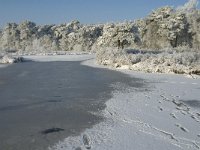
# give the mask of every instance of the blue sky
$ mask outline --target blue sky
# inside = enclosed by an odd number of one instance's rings
[[[148,14],[154,9],[159,7],[168,5],[178,7],[176,6],[182,5],[189,0],[136,0],[138,1],[130,0],[0,0],[0,26],[4,26],[8,22],[15,22],[19,23],[24,20],[30,20],[39,24],[55,24],[64,23],[68,22],[72,20],[78,20],[82,23],[98,23],[111,22],[115,21],[117,22],[127,20],[132,20],[144,17]]]

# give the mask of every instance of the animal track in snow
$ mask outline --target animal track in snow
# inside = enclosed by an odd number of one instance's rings
[[[163,108],[162,107],[158,107],[160,111],[163,111]]]
[[[74,149],[76,150],[82,150],[82,148],[81,147],[77,147],[77,148]]]
[[[174,124],[181,129],[181,130],[185,132],[189,132],[188,129],[185,128],[179,124]]]
[[[175,119],[177,119],[176,115],[174,113],[170,113],[170,116],[174,118]]]
[[[163,95],[165,94],[162,94],[159,96],[163,98],[163,100],[167,101],[171,101],[166,97]]]
[[[196,116],[192,114],[191,117],[193,119],[197,122],[200,122],[200,121]]]

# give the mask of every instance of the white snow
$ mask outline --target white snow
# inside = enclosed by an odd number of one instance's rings
[[[22,62],[23,60],[23,58],[18,56],[14,56],[16,57],[12,56],[5,55],[1,57],[0,58],[0,64],[14,64],[12,63]]]
[[[22,57],[26,60],[30,60],[40,62],[44,62],[59,61],[78,61],[89,60],[94,58],[94,55],[90,54],[80,54],[70,53],[72,54],[62,55],[36,55],[24,56]]]
[[[93,128],[85,130],[80,136],[69,137],[58,143],[53,147],[49,148],[55,150],[69,150],[73,149],[80,150],[80,149],[85,150],[89,143],[89,148],[96,150],[128,150],[132,149],[141,150],[153,150],[157,149],[168,150],[193,150],[200,149],[200,107],[192,107],[183,103],[182,101],[186,101],[195,100],[200,103],[200,79],[194,79],[185,77],[181,75],[153,74],[140,73],[126,70],[120,70],[123,72],[133,77],[145,79],[142,81],[138,81],[147,84],[142,88],[133,88],[118,84],[114,85],[117,89],[113,93],[113,98],[106,102],[107,108],[102,113],[106,119],[101,123],[94,126]],[[81,64],[96,67],[99,65],[94,64],[94,60],[90,60]],[[85,137],[87,137],[87,145],[84,145]]]
[[[61,54],[57,52],[58,53],[43,53],[35,55],[26,55],[26,54],[19,56],[8,56],[6,55],[1,58],[0,59],[0,68],[4,68],[15,62],[19,62],[16,60],[29,61],[43,62],[60,61],[83,61],[87,60],[94,59],[94,55],[90,53],[86,53],[82,52],[78,53],[79,52],[66,52],[63,54],[62,52]]]
[[[98,63],[116,68],[125,68],[136,71],[148,72],[155,73],[153,72],[162,73],[167,73],[186,74],[200,74],[200,52],[196,51],[190,51],[178,52],[170,50],[162,50],[158,51],[152,50],[141,50],[129,49],[121,50],[110,48],[105,48],[107,49],[102,49],[97,52],[96,55],[96,59]]]

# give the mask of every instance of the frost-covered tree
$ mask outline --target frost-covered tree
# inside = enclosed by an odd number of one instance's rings
[[[61,49],[62,50],[72,50],[72,48],[70,46],[71,43],[70,44],[69,39],[70,37],[74,38],[73,37],[72,35],[80,29],[82,25],[81,25],[79,21],[75,20],[77,21],[72,21],[71,23],[65,24],[58,28],[57,29],[55,33],[56,35],[60,37],[59,40],[59,46]],[[76,42],[74,41],[73,41],[72,42]]]
[[[23,50],[28,50],[32,49],[32,43],[35,38],[36,38],[37,34],[37,27],[35,23],[33,22],[27,21],[26,21],[22,22],[22,23],[18,25],[18,29],[20,32],[20,49]]]
[[[102,27],[97,25],[86,25],[84,26],[77,21],[72,21],[71,23],[67,24],[61,28],[63,30],[59,32],[57,28],[55,33],[59,38],[59,47],[63,50],[70,50],[87,51],[91,50],[98,37],[100,36],[102,31]]]
[[[117,47],[117,42],[119,39],[122,43],[123,40],[126,41],[125,45],[123,46],[127,47],[131,47],[129,46],[135,47],[139,45],[140,45],[140,41],[138,28],[135,24],[134,22],[124,22],[122,23],[115,23],[117,24],[111,23],[105,24],[103,27],[102,36],[99,37],[97,41],[97,46],[102,47]]]
[[[180,6],[177,8],[177,12],[186,13],[191,13],[192,11],[197,9],[198,4],[198,0],[189,0],[187,3],[182,6]]]
[[[13,49],[18,49],[20,46],[20,32],[17,27],[19,26],[15,23],[8,23],[3,30],[1,34],[1,38],[0,40],[1,46],[0,44],[1,49],[6,49],[4,50]]]
[[[200,12],[197,7],[198,1],[196,0],[189,0],[185,5],[177,8],[176,9],[168,6],[159,8],[143,19],[128,22],[114,23],[109,23],[98,25],[84,25],[76,20],[68,23],[57,25],[47,25],[39,26],[34,23],[29,21],[25,21],[19,24],[13,23],[9,23],[0,33],[0,49],[4,50],[9,49],[15,49],[21,51],[46,51],[65,50],[92,51],[90,50],[96,51],[101,48],[112,47],[117,47],[118,40],[125,41],[124,47],[127,48],[159,49],[168,48],[178,48],[183,47],[196,49],[200,49]]]
[[[189,31],[192,35],[192,48],[195,49],[200,49],[200,10],[198,10],[197,5],[198,5],[198,1],[196,0],[190,0],[190,1],[183,6],[184,7],[179,7],[177,10],[178,12],[181,11],[185,12],[187,19],[187,20],[189,24]]]
[[[185,13],[178,12],[172,8],[167,6],[167,7],[160,8],[155,11],[152,12],[143,22],[143,27],[141,33],[142,40],[143,42],[143,46],[146,48],[152,48],[161,49],[167,47],[176,47],[180,46],[187,45],[190,47],[192,46],[192,35],[190,31],[189,30],[189,24]]]

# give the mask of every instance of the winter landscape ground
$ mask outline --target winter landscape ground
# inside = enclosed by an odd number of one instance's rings
[[[117,23],[113,23],[90,25],[84,25],[77,21],[72,21],[71,23],[56,25],[47,25],[41,26],[29,21],[26,21],[19,24],[13,23],[9,23],[4,29],[0,30],[0,70],[10,66],[13,63],[22,62],[28,59],[37,62],[76,61],[85,66],[96,68],[107,68],[121,72],[133,80],[134,85],[125,84],[119,82],[108,85],[113,88],[112,97],[105,102],[105,109],[90,113],[103,117],[103,121],[86,129],[78,135],[70,136],[57,143],[51,144],[48,149],[53,150],[84,150],[88,149],[101,150],[123,150],[129,149],[144,150],[148,149],[153,150],[157,149],[170,150],[196,150],[200,149],[200,50],[200,10],[197,8],[198,0],[190,0],[185,4],[177,8],[167,6],[158,9],[152,12],[145,18],[133,21]]]
[[[180,75],[154,74],[140,73],[124,70],[119,70],[122,72],[129,75],[133,78],[138,78],[143,79],[137,82],[143,85],[142,87],[130,87],[126,85],[117,84],[113,85],[116,89],[113,93],[113,97],[106,103],[107,108],[100,113],[105,117],[105,121],[99,124],[95,125],[92,129],[88,129],[79,136],[66,138],[65,140],[60,142],[50,149],[62,150],[69,149],[74,149],[79,150],[83,149],[111,150],[132,149],[143,150],[147,149],[182,150],[193,150],[200,149],[200,138],[199,134],[200,128],[199,124],[200,118],[199,95],[200,80],[186,77]],[[104,67],[102,66],[95,65],[94,60],[84,61],[82,65],[88,65],[94,67]],[[84,142],[87,136],[87,142]]]

